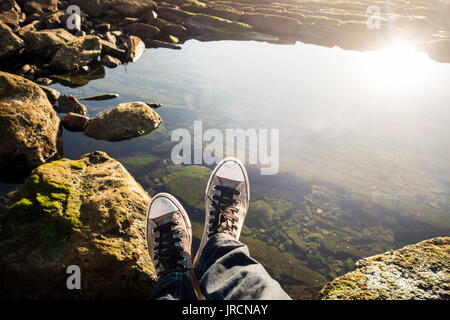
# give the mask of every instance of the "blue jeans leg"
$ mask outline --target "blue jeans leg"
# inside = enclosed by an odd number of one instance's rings
[[[184,273],[178,272],[172,272],[159,279],[149,298],[149,299],[154,300],[197,300],[190,278]]]
[[[236,240],[227,234],[218,233],[210,238],[207,242],[200,257],[200,270],[198,270],[199,282],[201,290],[207,300],[287,300],[291,299],[280,286],[278,282],[271,278],[263,266],[254,259],[250,257],[247,246]]]

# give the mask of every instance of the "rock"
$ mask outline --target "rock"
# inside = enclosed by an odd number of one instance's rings
[[[40,88],[45,92],[48,99],[52,105],[56,103],[58,100],[60,96],[60,94],[57,90],[41,85]]]
[[[100,17],[104,16],[107,11],[110,7],[105,1],[101,0],[70,0],[70,4],[77,5],[81,8],[81,10],[87,13],[91,16],[96,17]]]
[[[101,62],[104,65],[109,68],[114,68],[120,65],[121,64],[121,60],[118,59],[108,55],[106,55],[102,57]]]
[[[33,169],[51,159],[59,157],[59,120],[44,91],[36,84],[19,76],[0,71],[0,134],[1,138],[0,143],[0,181],[19,181]]]
[[[101,40],[102,49],[101,54],[103,56],[109,55],[122,61],[126,61],[127,57],[126,52],[126,50],[120,49],[110,42],[103,40]]]
[[[50,62],[50,66],[53,70],[62,71],[66,71],[77,70],[83,66],[97,60],[101,53],[101,44],[100,39],[96,36],[84,36],[86,37],[81,37],[62,45],[57,51]]]
[[[139,38],[135,36],[130,36],[127,40],[126,42],[127,46],[127,50],[126,57],[127,55],[127,60],[133,62],[137,61],[142,55],[145,50],[145,45],[143,41]]]
[[[40,85],[50,85],[53,81],[51,79],[44,77],[40,77],[36,79],[35,82]]]
[[[133,23],[125,26],[125,30],[128,34],[136,36],[143,40],[145,43],[146,39],[156,39],[159,34],[160,30],[156,27],[148,24],[142,23]]]
[[[434,40],[427,43],[426,44],[426,50],[430,58],[442,63],[450,63],[450,39],[441,39],[439,40]]]
[[[149,107],[154,108],[160,108],[162,105],[159,103],[148,102],[146,103]]]
[[[65,94],[65,95],[60,96],[58,100],[58,106],[54,109],[59,113],[76,113],[82,115],[86,115],[87,113],[87,108],[77,100],[74,96],[69,94]]]
[[[0,298],[19,299],[96,299],[147,298],[156,281],[154,268],[146,248],[145,231],[145,217],[150,197],[119,162],[111,158],[105,153],[97,151],[83,156],[78,160],[63,159],[42,165],[35,170],[11,200],[11,206],[2,216],[0,222],[2,231],[0,235]],[[67,270],[70,265],[77,265],[81,271],[81,290],[68,290],[66,284],[69,276]]]
[[[23,11],[28,14],[36,13],[41,14],[45,14],[45,13],[58,11],[58,0],[24,0],[23,3]]]
[[[188,34],[187,30],[184,26],[176,24],[166,21],[165,20],[152,17],[150,17],[146,19],[146,23],[154,26],[158,28],[163,36],[166,38],[171,35],[181,38],[185,38]]]
[[[66,23],[69,16],[65,11],[58,11],[60,12],[53,13],[43,19],[42,20],[44,24],[46,29],[53,29],[61,27],[65,28],[66,27]]]
[[[91,120],[89,117],[82,115],[74,113],[66,113],[61,119],[61,123],[64,128],[69,131],[76,132],[83,132],[87,125]]]
[[[29,31],[37,31],[41,30],[45,28],[45,24],[41,21],[40,20],[36,20],[22,27],[17,33],[18,36],[22,38],[23,38],[25,33]]]
[[[101,101],[114,99],[119,97],[119,94],[111,93],[107,93],[105,94],[104,94],[93,96],[81,98],[79,100],[97,101]]]
[[[25,19],[25,15],[19,11],[11,10],[12,11],[8,11],[0,12],[0,21],[12,28],[12,30],[17,31],[19,28],[20,23],[22,23]]]
[[[175,49],[179,50],[182,47],[175,44],[162,41],[158,40],[147,40],[149,39],[145,40],[145,44],[146,48],[156,48],[163,47],[168,48]]]
[[[36,31],[31,31],[24,33],[23,37],[25,42],[27,52],[33,55],[36,55],[46,61],[50,60],[61,46],[67,43],[76,39],[75,37],[63,28],[48,30]]]
[[[111,25],[108,23],[103,23],[101,24],[96,26],[96,30],[101,33],[105,33],[109,31],[111,29]]]
[[[75,88],[83,86],[87,84],[91,81],[96,79],[105,78],[105,67],[100,63],[93,63],[88,70],[88,72],[84,72],[74,71],[64,74],[60,74],[52,75],[52,79],[57,81],[65,86],[72,87],[70,88]]]
[[[113,10],[120,14],[124,17],[139,17],[145,13],[151,10],[156,10],[158,5],[152,0],[108,0],[108,4],[110,5]]]
[[[118,141],[125,140],[145,135],[156,129],[162,121],[159,115],[143,102],[133,102],[129,103],[124,103],[120,104],[113,109],[105,113],[94,119],[89,123],[84,132],[86,136],[101,140],[112,141]]]
[[[299,30],[301,26],[301,22],[293,18],[275,15],[271,15],[259,13],[246,13],[241,15],[239,21],[243,22],[250,25],[257,31],[265,32],[271,34],[284,34],[293,35]]]
[[[324,287],[320,293],[321,299],[344,300],[355,299],[400,300],[423,299],[450,299],[450,237],[438,237],[405,247],[401,249],[359,260],[356,264],[356,270],[335,279]]]
[[[8,11],[14,9],[20,11],[20,8],[17,3],[13,0],[1,0],[0,3],[0,10],[1,12]]]
[[[109,31],[104,34],[104,40],[107,40],[105,41],[112,43],[110,44],[115,45],[117,41],[116,37],[110,32]]]
[[[18,51],[25,46],[25,42],[13,33],[10,27],[0,21],[0,44],[1,42],[0,51],[0,60],[10,56]]]

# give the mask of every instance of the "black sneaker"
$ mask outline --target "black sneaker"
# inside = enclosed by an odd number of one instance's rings
[[[243,224],[248,210],[250,193],[248,177],[245,167],[239,159],[230,157],[224,159],[216,166],[209,179],[205,193],[205,225],[200,245],[194,260],[194,268],[198,268],[198,260],[207,241],[212,235],[219,233],[225,233],[230,235],[237,240],[239,239]]]
[[[165,193],[159,193],[153,197],[148,210],[146,218],[146,237],[149,253],[153,261],[158,278],[160,278],[172,272],[186,272],[186,276],[190,276],[191,262],[192,229],[188,215],[176,198],[169,194]]]

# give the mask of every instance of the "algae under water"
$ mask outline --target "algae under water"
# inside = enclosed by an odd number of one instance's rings
[[[440,64],[429,59],[426,55],[404,47],[380,52],[359,52],[301,44],[281,45],[249,41],[230,41],[202,42],[191,40],[184,44],[181,51],[166,49],[146,50],[141,59],[129,65],[107,70],[105,78],[93,80],[83,87],[69,88],[57,84],[50,87],[80,97],[93,96],[108,92],[119,93],[119,98],[108,101],[84,101],[92,117],[122,102],[137,101],[162,103],[163,107],[157,110],[163,119],[163,124],[148,136],[115,143],[93,140],[78,133],[64,132],[65,157],[76,160],[84,153],[100,150],[119,160],[151,195],[161,191],[172,192],[185,205],[193,222],[194,246],[198,246],[203,227],[202,199],[206,181],[213,166],[199,165],[173,165],[171,151],[176,142],[170,141],[173,130],[183,127],[193,133],[194,121],[201,120],[204,129],[279,129],[280,170],[276,175],[262,176],[257,166],[248,166],[251,189],[251,204],[241,240],[249,246],[251,255],[258,259],[295,299],[314,299],[324,283],[351,270],[358,259],[433,237],[450,235],[450,118],[448,82],[450,78],[450,64]],[[1,189],[9,190],[6,185],[1,184]]]

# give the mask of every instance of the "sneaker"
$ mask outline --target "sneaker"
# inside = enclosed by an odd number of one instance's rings
[[[225,233],[231,235],[234,239],[238,240],[242,229],[249,205],[250,191],[249,183],[247,173],[245,167],[239,159],[230,157],[222,160],[216,167],[212,173],[207,184],[205,195],[205,226],[200,245],[194,260],[194,267],[198,268],[198,261],[201,254],[206,243],[211,236],[218,233]]]
[[[186,272],[186,275],[190,276],[191,262],[192,229],[188,215],[176,198],[169,194],[165,193],[159,193],[152,198],[146,217],[146,237],[149,253],[154,264],[158,279],[172,272]]]

